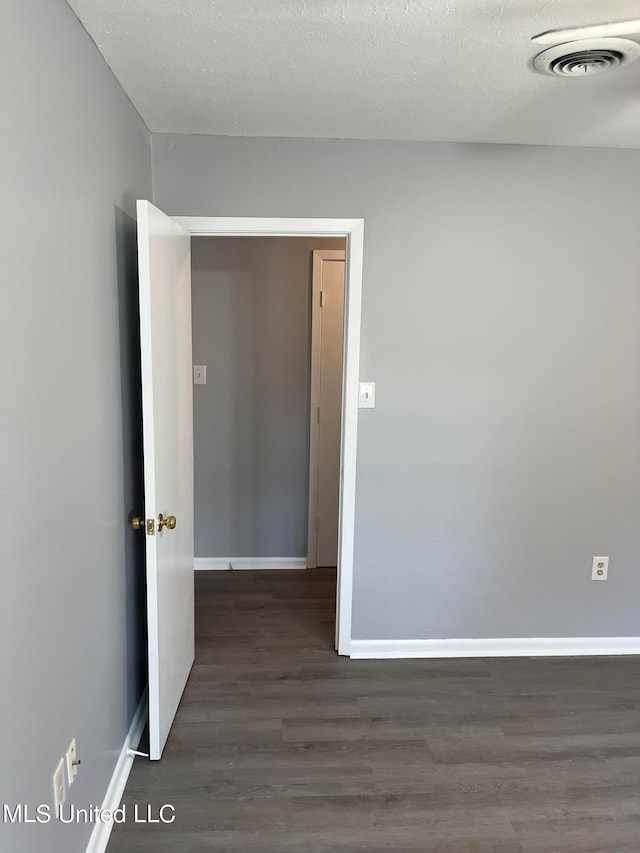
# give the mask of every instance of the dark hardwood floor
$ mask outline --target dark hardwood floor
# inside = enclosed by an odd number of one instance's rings
[[[304,572],[197,572],[197,659],[161,762],[136,761],[125,794],[126,806],[171,803],[177,810],[172,826],[125,823],[114,828],[108,853],[345,853],[518,852],[597,853],[640,852],[640,659],[632,657],[402,661],[349,661],[333,651],[335,573],[323,569]]]

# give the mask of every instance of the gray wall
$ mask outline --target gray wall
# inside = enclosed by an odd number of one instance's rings
[[[640,152],[503,146],[159,136],[153,138],[157,204],[172,214],[201,215],[365,217],[365,248],[361,377],[377,381],[377,408],[359,413],[353,636],[360,638],[409,638],[640,635],[640,200]],[[610,555],[609,582],[590,582],[591,556]]]
[[[134,198],[151,196],[150,135],[64,0],[11,0],[3,3],[0,54],[2,86],[2,302],[1,317],[2,443],[0,649],[2,676],[0,729],[3,733],[0,802],[52,803],[52,773],[74,735],[83,764],[66,802],[101,804],[144,685],[143,541],[127,531],[127,513],[143,506],[140,476],[139,383]],[[13,853],[72,853],[84,850],[93,826],[55,823],[44,825],[2,826],[0,847]]]
[[[192,295],[194,363],[208,365],[207,385],[194,387],[195,532],[195,554],[201,557],[303,557],[307,552],[310,381],[311,253],[314,248],[343,249],[345,240],[286,238],[199,238],[192,240]]]

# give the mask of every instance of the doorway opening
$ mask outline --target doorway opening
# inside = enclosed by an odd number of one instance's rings
[[[194,371],[194,520],[195,564],[198,569],[219,570],[337,568],[344,329],[345,239],[302,237],[206,237],[191,241],[192,327]]]

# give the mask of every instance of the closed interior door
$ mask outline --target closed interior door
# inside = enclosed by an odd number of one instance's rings
[[[337,566],[339,523],[340,467],[344,324],[345,256],[343,251],[318,250],[314,252],[314,302],[312,338],[312,399],[315,404],[315,436],[312,430],[310,468],[312,487],[315,491],[315,524],[310,518],[310,566]],[[314,495],[310,494],[310,504],[314,503]],[[315,549],[313,540],[315,531]]]

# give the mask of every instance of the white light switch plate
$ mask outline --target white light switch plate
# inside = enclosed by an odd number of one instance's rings
[[[375,408],[375,382],[359,382],[359,399],[358,404],[359,408]]]
[[[193,379],[194,385],[206,385],[206,365],[193,365]]]

